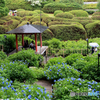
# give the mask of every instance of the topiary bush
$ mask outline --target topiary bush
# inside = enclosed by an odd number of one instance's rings
[[[63,13],[63,11],[61,10],[58,10],[54,11],[54,16],[55,16],[59,13]]]
[[[36,22],[32,22],[32,24],[39,25],[40,25],[40,21],[34,21]],[[42,22],[41,23],[42,26],[47,26],[46,23]]]
[[[24,62],[25,62],[29,65],[27,66],[32,66],[39,67],[40,58],[42,62],[43,61],[43,57],[41,55],[37,54],[35,54],[33,50],[29,49],[30,50],[24,50],[20,51],[17,53],[15,53],[7,57],[7,59],[11,61],[15,61],[16,59],[16,61],[21,60]]]
[[[86,26],[87,36],[89,38],[91,38],[100,37],[100,31],[99,30],[100,26],[100,22],[98,21],[91,23],[86,25],[85,28]]]
[[[82,10],[73,10],[68,12],[72,13],[75,17],[88,17],[88,13],[86,11]]]
[[[45,5],[44,4],[43,11],[46,13],[53,13],[57,10],[68,11],[78,9],[82,9],[82,6],[80,4],[74,3],[68,3],[64,4],[66,3],[62,3],[52,2],[54,3],[49,3]]]
[[[92,16],[99,15],[100,15],[100,12],[96,12],[92,14]]]
[[[81,24],[77,23],[78,24],[74,23],[70,25],[59,25],[61,24],[57,25],[52,25],[48,28],[53,32],[55,38],[62,40],[79,40],[80,38],[85,39],[86,39],[86,34],[85,30]]]
[[[56,14],[56,17],[66,18],[71,19],[75,16],[74,15],[68,12],[64,12],[66,13],[60,13]]]
[[[49,80],[57,80],[61,78],[75,77],[78,78],[80,74],[79,72],[72,67],[66,64],[62,63],[60,65],[59,61],[58,64],[53,65],[49,66],[49,67],[44,73],[44,74],[47,78]]]
[[[100,15],[96,15],[92,16],[92,19],[95,20],[100,20]]]

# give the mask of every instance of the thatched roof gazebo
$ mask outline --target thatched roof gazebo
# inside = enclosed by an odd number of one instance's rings
[[[5,33],[10,34],[15,34],[16,36],[16,51],[18,51],[18,40],[17,36],[20,35],[22,35],[22,46],[24,46],[24,33],[26,35],[35,34],[35,39],[36,53],[37,51],[37,34],[41,35],[40,36],[40,47],[42,47],[42,32],[44,32],[48,27],[40,25],[35,25],[27,23],[27,24],[20,27],[14,29],[8,32]]]

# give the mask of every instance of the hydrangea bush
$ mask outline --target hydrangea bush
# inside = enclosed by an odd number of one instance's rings
[[[80,78],[76,78],[70,77],[72,78],[65,78],[57,80],[53,86],[53,91],[54,99],[56,100],[60,99],[58,100],[100,100],[98,99],[100,96],[99,95],[95,96],[72,96],[74,97],[70,96],[71,91],[72,92],[78,93],[91,92],[95,92],[99,93],[100,89],[100,83],[97,82],[92,80],[92,81],[85,80]]]
[[[56,79],[63,78],[74,77],[78,78],[80,76],[80,72],[72,67],[66,64],[62,63],[62,64],[58,62],[59,63],[51,66],[49,66],[49,68],[45,71],[44,72],[45,77],[46,76],[48,80],[58,80]]]

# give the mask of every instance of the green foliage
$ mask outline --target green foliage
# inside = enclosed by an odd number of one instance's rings
[[[11,0],[5,0],[6,5],[9,9],[13,10],[20,9],[30,10],[34,10],[34,9],[30,3],[31,2],[27,2],[24,0],[13,0],[15,1]]]
[[[2,60],[6,58],[8,56],[2,51],[0,51],[0,60]]]
[[[100,13],[100,0],[98,0],[97,6],[97,10],[98,8]]]
[[[68,12],[72,13],[75,17],[88,17],[88,13],[86,11],[82,10],[73,10]]]
[[[40,21],[36,21],[31,24],[40,25]],[[41,23],[42,26],[47,26],[46,23],[42,22]]]
[[[99,30],[100,26],[100,22],[98,21],[91,23],[86,25],[85,28],[86,26],[87,36],[89,39],[90,37],[93,38],[100,37],[100,31]]]
[[[28,49],[30,50],[24,50],[20,51],[17,53],[15,53],[7,57],[9,58],[6,59],[13,61],[17,60],[15,61],[22,60],[24,62],[25,62],[29,65],[27,66],[32,66],[39,67],[40,58],[42,62],[43,61],[43,57],[40,55],[34,53],[34,50]]]
[[[54,11],[54,16],[55,16],[59,13],[63,13],[63,11],[61,10],[58,10]]]
[[[9,53],[13,50],[14,50],[16,45],[15,44],[15,35],[6,35],[5,39],[4,37],[3,39],[3,43],[4,51],[8,54]]]
[[[100,12],[96,12],[92,14],[92,16],[99,15],[100,15]]]
[[[54,3],[49,3],[45,5],[44,4],[43,10],[44,12],[49,13],[53,13],[57,10],[68,11],[73,10],[82,9],[82,6],[80,4],[74,3],[69,4],[71,3],[64,4],[66,3],[60,3],[52,2]]]
[[[53,65],[49,66],[49,67],[44,73],[44,74],[47,78],[49,80],[56,80],[60,78],[63,78],[74,77],[78,78],[80,74],[79,72],[72,67],[66,64],[58,62],[58,64]]]
[[[45,68],[49,68],[49,66],[52,66],[58,63],[59,61],[60,64],[65,62],[64,58],[60,57],[56,57],[49,59],[46,65],[45,64]]]
[[[21,11],[25,11],[25,9],[17,9],[16,8],[17,12]]]
[[[9,10],[8,9],[5,5],[5,1],[4,0],[0,0],[0,17],[2,17],[8,15]]]
[[[56,17],[66,18],[71,19],[75,16],[74,15],[68,12],[64,12],[66,13],[60,13],[56,14]]]
[[[94,92],[98,92],[97,91],[99,92],[100,88],[100,83],[99,82],[97,83],[98,82],[91,80],[93,81],[90,81],[78,78],[79,79],[72,77],[71,78],[67,78],[59,79],[58,82],[57,80],[53,86],[53,91],[54,95],[53,95],[55,100],[79,100],[77,99],[82,100],[98,100],[98,96],[100,95],[96,96],[87,96],[89,95],[85,96],[80,96],[80,94],[77,96],[78,95],[74,96],[70,96],[71,91],[72,92],[79,93]]]
[[[61,24],[57,25],[52,25],[48,28],[53,32],[55,38],[62,40],[71,40],[69,39],[73,40],[77,40],[81,38],[84,39],[86,38],[86,35],[85,30],[81,24],[77,23],[76,24],[72,23],[71,25],[59,25]]]
[[[65,62],[70,65],[71,65],[79,59],[83,58],[82,59],[84,58],[83,55],[79,54],[71,54],[65,58]]]
[[[77,3],[83,5],[83,0],[60,0],[61,3]]]
[[[35,75],[32,71],[31,69],[27,68],[27,64],[26,66],[23,62],[18,62],[14,61],[16,62],[12,61],[14,62],[6,63],[3,65],[1,66],[5,69],[7,70],[4,70],[4,73],[8,75],[6,76],[5,77],[13,81],[16,80],[21,81],[19,82],[24,82],[26,80],[34,80],[35,79]]]
[[[96,15],[91,17],[93,18],[91,19],[96,20],[100,20],[100,15]]]
[[[97,9],[97,4],[87,4],[83,5],[83,8],[86,9]]]

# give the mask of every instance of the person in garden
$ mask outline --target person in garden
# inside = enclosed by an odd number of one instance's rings
[[[17,16],[17,13],[15,11],[14,16]]]
[[[94,47],[92,47],[92,55],[94,52]]]
[[[95,46],[94,51],[95,52],[97,52],[97,46]]]
[[[22,49],[25,48],[29,47],[28,42],[28,40],[27,40],[25,41],[24,42],[24,47],[23,45]]]
[[[32,41],[29,46],[31,48],[35,50],[35,46],[33,41]]]

